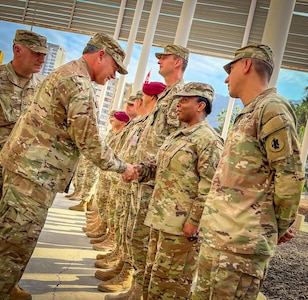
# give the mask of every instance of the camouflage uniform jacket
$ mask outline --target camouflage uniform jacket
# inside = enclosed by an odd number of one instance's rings
[[[16,74],[13,67],[11,62],[0,66],[0,105],[1,103],[0,112],[0,148],[1,150],[13,128],[16,122],[24,109],[30,102],[33,98],[35,88],[40,82],[34,74],[32,77],[27,83],[25,87],[21,87],[19,82],[19,78]]]
[[[157,153],[160,147],[168,136],[179,128],[184,125],[177,119],[176,107],[177,103],[176,99],[173,99],[173,95],[177,93],[184,85],[184,81],[180,79],[171,86],[166,88],[159,96],[153,111],[148,117],[143,131],[139,139],[136,154],[136,161],[137,163],[150,161],[154,161]]]
[[[35,94],[34,99],[25,114],[20,117],[0,155],[1,162],[3,166],[13,172],[17,173],[42,186],[53,191],[63,191],[67,185],[77,162],[80,152],[88,159],[102,169],[120,172],[125,170],[126,164],[114,155],[113,150],[103,143],[99,133],[97,114],[97,105],[88,66],[84,59],[80,58],[79,60],[69,62],[56,70],[44,80]]]
[[[276,89],[272,88],[265,91],[243,108],[236,120],[226,142],[222,158],[215,174],[205,207],[201,223],[206,242],[210,246],[220,250],[244,254],[272,255],[277,243],[277,239],[283,235],[294,221],[301,195],[303,177],[302,166],[300,159],[300,147],[297,140],[296,127],[296,118],[290,104],[283,98],[276,93]]]
[[[135,162],[135,158],[137,146],[140,137],[143,131],[148,115],[143,117],[139,116],[138,116],[132,120],[132,125],[128,133],[120,151],[119,156],[125,161],[132,164]]]
[[[159,230],[172,234],[179,235],[183,235],[183,226],[186,221],[197,226],[199,225],[207,195],[210,188],[212,178],[220,159],[223,147],[223,139],[207,124],[209,123],[205,120],[197,124],[178,131],[170,135],[166,140],[160,149],[157,155],[157,161],[155,185],[152,197],[150,201],[148,212],[145,220],[145,224]],[[151,173],[141,172],[145,179],[152,177],[155,173],[152,168],[144,168],[146,170]]]

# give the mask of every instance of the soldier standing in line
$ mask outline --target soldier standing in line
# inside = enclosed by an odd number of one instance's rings
[[[145,126],[147,118],[154,108],[158,95],[163,92],[166,86],[160,82],[152,82],[143,85],[143,90],[138,93],[143,96],[134,98],[134,103],[138,116],[134,119],[134,123],[129,132],[119,154],[126,162],[133,163],[135,159],[135,155],[139,139]],[[132,268],[133,264],[132,259],[132,246],[129,240],[134,223],[137,209],[136,204],[131,202],[132,187],[131,183],[121,183],[121,192],[116,200],[122,203],[122,207],[120,207],[120,231],[121,237],[118,244],[118,248],[120,249],[118,257],[120,261],[117,266],[124,262],[124,266],[129,266],[134,273],[134,267]],[[127,280],[123,280],[123,272],[111,279],[110,276],[113,272],[105,272],[99,269],[95,274],[96,277],[104,281],[99,285],[99,289],[106,292],[115,291],[122,291],[130,287],[134,282],[131,285],[131,276],[127,276]],[[107,263],[108,257],[106,259],[105,265]]]
[[[176,93],[184,86],[184,81],[183,76],[188,64],[189,52],[187,48],[177,45],[166,45],[163,52],[155,54],[158,60],[159,68],[159,74],[164,78],[166,86],[165,90],[160,94],[153,111],[149,115],[137,145],[136,153],[134,163],[155,161],[156,155],[161,145],[169,134],[175,131],[183,125],[177,118],[176,109],[176,103],[172,96]],[[132,236],[134,247],[132,250],[133,260],[138,261],[138,269],[134,271],[134,283],[129,291],[116,296],[110,295],[105,296],[109,299],[140,299],[142,295],[142,287],[144,279],[145,267],[150,228],[144,224],[144,221],[148,206],[153,190],[154,184],[154,180],[138,184],[137,191],[134,195],[137,195],[138,199],[132,199],[132,203],[137,203],[139,211],[137,213]],[[145,280],[148,286],[149,275]]]
[[[34,92],[40,82],[39,78],[34,74],[39,72],[45,62],[45,56],[50,52],[47,48],[47,38],[34,32],[26,30],[17,30],[15,34],[15,38],[13,42],[13,60],[7,64],[0,66],[0,147],[0,151],[7,140],[16,122],[22,113],[33,99]],[[10,295],[11,299],[32,299],[31,295],[16,285],[13,289]],[[2,167],[0,164],[0,198],[2,194],[3,179],[2,176]]]
[[[223,140],[213,128],[208,124],[206,117],[211,113],[214,94],[214,90],[211,85],[197,82],[190,82],[179,92],[174,96],[179,98],[177,106],[178,119],[188,126],[177,131],[166,138],[157,155],[156,163],[143,164],[139,165],[139,180],[146,181],[155,177],[155,182],[153,194],[149,204],[147,215],[144,223],[153,229],[158,231],[158,238],[155,243],[152,239],[148,251],[147,264],[152,265],[150,281],[147,294],[144,294],[144,299],[189,299],[193,281],[197,271],[199,250],[201,242],[198,238],[200,221],[213,176],[220,159],[223,147]]]
[[[108,146],[102,142],[99,131],[97,109],[94,91],[91,80],[103,85],[110,79],[115,77],[116,72],[127,74],[123,61],[125,57],[124,51],[114,39],[102,33],[97,33],[89,41],[84,50],[81,58],[63,65],[45,79],[35,93],[32,101],[26,112],[18,120],[12,131],[11,138],[5,144],[0,154],[0,158],[3,169],[3,193],[0,206],[0,293],[3,299],[9,299],[9,294],[22,275],[36,245],[38,238],[46,219],[48,210],[52,203],[57,192],[63,192],[71,178],[74,169],[81,153],[102,169],[121,173],[125,179],[130,178],[134,173],[133,166],[120,160]]]
[[[274,253],[277,244],[293,237],[290,227],[295,219],[300,199],[304,176],[296,130],[296,117],[288,101],[278,94],[275,88],[267,88],[274,67],[272,50],[265,44],[253,44],[237,50],[234,59],[223,68],[229,74],[225,81],[231,97],[240,98],[245,106],[237,117],[225,143],[224,151],[219,165],[214,176],[201,221],[201,226],[204,238],[200,253],[197,287],[191,299],[197,300],[257,299],[261,287],[266,274],[270,258]]]

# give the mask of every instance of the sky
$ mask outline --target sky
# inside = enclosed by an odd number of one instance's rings
[[[76,59],[80,57],[84,47],[91,37],[87,35],[79,34],[39,27],[31,27],[27,25],[10,22],[0,21],[0,50],[4,52],[4,59],[3,63],[7,63],[11,60],[13,55],[12,50],[12,43],[17,29],[24,29],[31,30],[47,37],[48,42],[62,46],[66,51],[66,62]],[[211,84],[214,88],[216,93],[224,96],[228,96],[228,90],[224,81],[227,76],[222,66],[229,62],[229,60],[207,56],[199,55],[191,53],[189,59],[189,63],[184,75],[185,82],[197,81]],[[305,89],[308,85],[308,73],[285,69],[281,69],[279,75],[277,83],[277,90],[281,95],[290,100],[300,101],[306,96]],[[128,68],[128,74],[126,78],[126,83],[133,83],[135,76],[142,47],[142,44],[135,44]],[[150,81],[163,81],[163,79],[158,73],[158,67],[157,60],[155,56],[155,52],[161,52],[162,48],[152,47],[147,66],[147,71],[151,70],[151,74]],[[126,46],[126,42],[118,41],[125,51]]]

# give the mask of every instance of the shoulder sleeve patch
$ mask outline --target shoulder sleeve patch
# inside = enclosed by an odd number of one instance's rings
[[[270,135],[266,138],[265,147],[266,145],[267,154],[269,161],[276,161],[282,159],[283,159],[292,155],[292,150],[290,147],[290,134],[288,128],[284,128]]]

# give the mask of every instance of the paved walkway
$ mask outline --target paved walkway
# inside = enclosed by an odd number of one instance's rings
[[[94,267],[95,257],[99,252],[93,250],[89,242],[89,238],[85,235],[81,228],[86,225],[85,213],[68,210],[68,207],[76,204],[79,202],[67,200],[64,196],[66,194],[58,194],[52,206],[49,211],[47,219],[35,250],[20,282],[20,286],[32,294],[33,300],[82,300],[103,299],[106,294],[98,291],[96,286],[101,282],[93,276],[97,269]]]
[[[68,200],[63,196],[66,194],[58,194],[52,206],[49,211],[47,219],[37,245],[20,283],[20,286],[31,293],[34,300],[82,300],[103,299],[106,294],[98,291],[96,286],[101,282],[93,276],[97,269],[94,267],[95,257],[99,252],[92,249],[89,239],[80,228],[86,225],[85,213],[68,210],[68,207],[77,204],[78,202]]]

